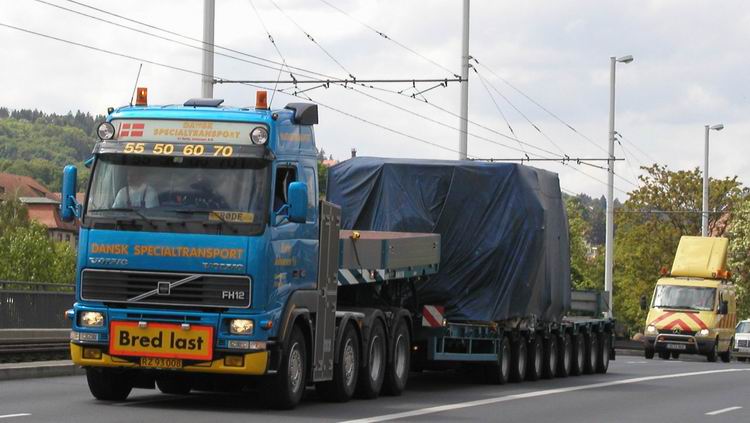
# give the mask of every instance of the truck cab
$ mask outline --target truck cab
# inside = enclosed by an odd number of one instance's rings
[[[730,274],[726,269],[726,257],[728,242],[727,238],[715,238],[683,236],[680,241],[671,272],[658,280],[650,304],[643,296],[641,306],[648,311],[644,339],[645,358],[653,358],[656,353],[663,359],[675,358],[684,353],[705,355],[709,361],[716,361],[718,356],[725,362],[730,362],[734,339],[736,320],[736,293],[734,285],[728,280]]]

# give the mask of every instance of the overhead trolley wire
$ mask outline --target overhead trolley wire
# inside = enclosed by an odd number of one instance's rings
[[[275,83],[273,88],[269,105],[273,105],[273,100],[278,87],[279,81],[284,67],[288,67],[286,61],[274,39],[256,7],[253,0],[248,0],[258,19],[267,35],[268,39],[271,43],[279,56],[283,64],[282,68],[279,72]],[[293,78],[293,76],[290,70],[290,74]]]

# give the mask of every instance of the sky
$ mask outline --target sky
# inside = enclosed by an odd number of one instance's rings
[[[478,62],[469,77],[469,157],[513,160],[524,157],[606,158],[609,108],[610,56],[633,55],[633,63],[616,65],[616,130],[623,137],[615,149],[616,162],[615,196],[623,200],[638,184],[639,167],[657,162],[675,170],[703,167],[704,124],[724,123],[724,131],[710,133],[710,176],[718,178],[736,176],[750,184],[748,77],[750,66],[750,9],[745,1],[633,0],[625,2],[586,0],[470,1],[470,53]],[[202,48],[198,40],[202,39],[203,1],[0,0],[0,106],[64,113],[79,110],[96,114],[130,102],[140,62],[144,64],[137,85],[148,87],[150,104],[175,104],[200,95]],[[360,79],[444,79],[460,73],[462,2],[457,0],[412,1],[378,0],[216,0],[215,44],[231,50],[216,48],[214,75],[222,79],[277,80],[279,64],[284,61],[301,80],[315,72],[342,79],[351,74]],[[378,84],[377,89],[329,86],[302,93],[320,104],[320,122],[316,129],[317,146],[336,159],[347,159],[355,147],[359,156],[453,159],[458,158],[460,84],[451,82],[425,92],[422,100],[411,98],[412,84]],[[606,192],[605,169],[573,163],[535,162],[531,165],[559,173],[563,190],[599,197]],[[234,84],[217,84],[213,94],[228,105],[253,106],[257,87]],[[278,91],[273,97],[273,108],[302,100]],[[94,50],[2,26],[7,25],[94,47]],[[134,31],[62,9],[70,9],[138,30]],[[417,91],[432,88],[434,84],[416,84]],[[174,40],[178,43],[149,36],[144,31]],[[289,80],[289,67],[280,76]]]

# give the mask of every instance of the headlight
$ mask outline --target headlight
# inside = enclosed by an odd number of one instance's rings
[[[264,127],[259,127],[252,130],[250,134],[251,139],[253,143],[257,145],[261,145],[265,144],[268,140],[268,132]]]
[[[656,327],[653,325],[649,325],[646,329],[646,333],[656,333],[657,331]]]
[[[113,138],[115,134],[115,130],[112,124],[108,122],[104,122],[99,125],[97,129],[97,133],[100,139],[105,140],[109,140]]]
[[[229,323],[230,329],[230,333],[234,334],[247,335],[252,334],[254,326],[253,320],[245,319],[232,319]]]
[[[698,335],[703,336],[708,336],[710,332],[709,329],[701,329],[698,333]]]
[[[80,314],[79,325],[86,327],[99,327],[103,326],[104,322],[104,317],[102,313],[93,311],[87,311]]]

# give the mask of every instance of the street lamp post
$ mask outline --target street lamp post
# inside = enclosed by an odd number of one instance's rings
[[[701,234],[704,238],[708,236],[708,230],[709,212],[708,208],[709,188],[709,134],[710,130],[714,130],[719,131],[723,129],[724,125],[720,123],[712,126],[705,125],[704,167],[703,172],[703,187],[702,210],[702,217]]]
[[[607,204],[605,240],[605,289],[608,293],[608,302],[607,306],[609,316],[612,317],[613,299],[613,243],[614,221],[614,148],[615,135],[614,122],[615,100],[615,77],[616,63],[629,63],[633,61],[633,57],[630,55],[619,57],[611,57],[610,76],[610,111],[609,115],[608,176],[607,196],[606,201]]]

